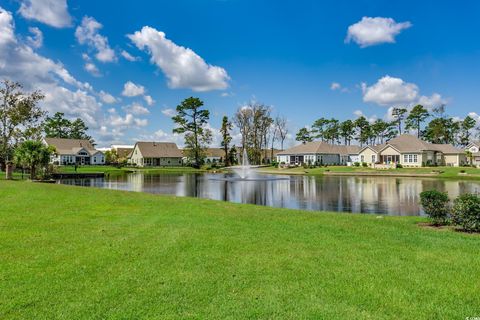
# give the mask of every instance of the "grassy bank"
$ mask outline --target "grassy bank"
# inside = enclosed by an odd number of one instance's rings
[[[435,171],[440,172],[433,177],[453,179],[480,179],[480,169],[469,167],[431,167],[409,168],[401,168],[385,170],[375,169],[364,167],[342,166],[330,166],[326,167],[307,169],[300,167],[280,169],[272,167],[261,168],[261,171],[266,173],[287,174],[297,174],[320,175],[328,173],[349,173],[353,175],[360,173],[361,174],[368,173],[378,175],[376,174],[385,175],[408,175],[413,177],[417,176],[421,176],[426,174],[430,174]],[[467,174],[461,174],[463,170]]]
[[[462,319],[480,314],[480,289],[477,278],[480,273],[480,236],[421,228],[416,224],[423,219],[416,218],[306,212],[233,204],[214,201],[15,181],[0,181],[0,319],[27,318],[35,319],[50,318],[77,319],[106,318],[180,318],[239,319],[246,318],[409,319]]]

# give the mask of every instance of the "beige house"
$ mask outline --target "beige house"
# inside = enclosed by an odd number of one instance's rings
[[[48,146],[54,146],[56,151],[51,157],[50,162],[54,164],[63,165],[101,165],[105,164],[105,157],[104,153],[94,148],[94,147],[89,140],[77,139],[51,138],[44,138],[43,143]]]
[[[319,141],[314,141],[298,145],[294,147],[277,153],[277,162],[292,165],[300,165],[304,163],[311,164],[319,164],[340,165],[358,161],[358,153],[361,147],[353,145],[349,146],[341,145],[334,145]]]
[[[182,153],[175,143],[165,142],[137,142],[128,158],[128,163],[136,165],[140,167],[153,166],[182,166]]]
[[[467,151],[471,154],[470,155],[467,160],[470,162],[468,163],[478,166],[480,166],[480,141],[473,141],[473,142],[468,145],[467,144],[466,151]]]
[[[434,144],[426,142],[412,135],[405,134],[390,140],[386,144],[364,147],[359,153],[360,161],[370,165],[377,164],[400,164],[406,167],[416,167],[434,165],[459,166],[466,163],[466,157],[464,151],[455,147],[450,144]]]

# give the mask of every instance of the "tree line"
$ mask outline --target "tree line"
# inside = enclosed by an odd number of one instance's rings
[[[432,143],[441,144],[452,144],[458,146],[464,147],[469,144],[474,136],[480,135],[480,127],[476,127],[476,120],[468,115],[462,120],[458,120],[446,114],[444,105],[434,108],[430,111],[422,105],[416,105],[409,112],[407,108],[394,108],[392,111],[392,121],[386,121],[379,118],[370,123],[363,115],[353,120],[348,119],[343,122],[333,118],[329,119],[323,117],[314,121],[310,128],[304,127],[299,130],[296,135],[296,140],[305,143],[315,140],[319,140],[333,144],[341,144],[349,145],[354,141],[358,142],[361,146],[368,145],[382,144],[391,139],[406,132],[417,134],[417,137]]]
[[[237,159],[237,146],[231,145],[233,125],[237,127],[241,136],[241,143],[240,150],[246,150],[250,162],[254,164],[259,164],[267,158],[269,153],[271,158],[273,158],[275,143],[279,142],[282,148],[288,133],[287,122],[286,118],[280,116],[272,117],[272,107],[255,102],[251,102],[244,106],[239,108],[231,119],[227,116],[222,117],[222,124],[220,129],[221,139],[220,145],[224,152],[225,165],[235,164],[239,159]],[[206,150],[212,142],[212,132],[207,126],[209,120],[210,114],[208,110],[204,108],[204,103],[198,98],[190,97],[181,102],[176,108],[176,115],[172,117],[175,127],[172,132],[184,134],[185,144],[185,148],[188,158],[191,159],[191,165],[197,167],[203,164],[206,154]]]
[[[23,167],[29,168],[31,176],[34,179],[36,172],[36,167],[40,165],[46,166],[49,162],[50,156],[55,150],[46,146],[41,141],[43,137],[60,138],[87,139],[94,143],[93,139],[87,134],[88,128],[82,119],[78,118],[73,120],[66,119],[64,114],[59,112],[50,117],[47,112],[43,110],[39,107],[39,103],[44,99],[44,95],[39,91],[34,91],[29,93],[24,91],[22,84],[8,80],[3,80],[0,84],[0,168],[3,172],[6,167],[7,163],[15,163]]]

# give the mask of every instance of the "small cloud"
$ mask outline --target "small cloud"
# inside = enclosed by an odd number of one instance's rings
[[[95,49],[97,52],[95,56],[96,59],[102,62],[113,62],[117,60],[115,52],[109,45],[107,37],[100,35],[99,30],[104,26],[94,19],[95,18],[84,16],[81,25],[76,28],[75,34],[77,41],[81,44],[85,44],[91,48]]]
[[[155,102],[155,101],[150,95],[146,95],[143,97],[146,102],[148,106],[152,106]]]
[[[27,42],[34,48],[40,48],[43,44],[43,34],[41,30],[39,28],[35,27],[30,27],[29,30],[32,35],[27,37]]]
[[[108,104],[112,104],[118,101],[117,100],[117,99],[110,94],[106,92],[102,91],[100,91],[99,94],[101,101]]]
[[[409,21],[398,23],[392,18],[374,17],[376,18],[368,17],[363,17],[360,21],[348,27],[347,36],[344,42],[348,43],[352,41],[358,44],[362,48],[363,48],[384,43],[395,43],[395,37],[403,30],[410,28],[412,25]]]
[[[330,86],[330,90],[334,91],[336,90],[340,90],[342,87],[340,83],[336,82],[332,82]]]
[[[124,85],[124,90],[123,88],[122,94],[123,96],[132,97],[142,95],[145,93],[145,89],[143,86],[134,84],[133,82],[129,81],[127,81]]]
[[[150,113],[150,111],[139,103],[133,103],[133,104],[123,107],[123,110],[129,113],[136,115],[145,115]]]
[[[162,113],[163,114],[168,117],[172,117],[176,115],[176,111],[174,109],[170,108],[166,108],[161,111]]]
[[[140,59],[140,57],[136,57],[127,52],[128,51],[122,50],[121,52],[121,56],[127,60],[132,62],[137,61],[141,60]]]
[[[96,77],[101,77],[101,74],[97,67],[94,63],[88,62],[84,65],[84,68],[87,72]]]

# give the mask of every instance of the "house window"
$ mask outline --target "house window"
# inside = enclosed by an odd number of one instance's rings
[[[372,163],[375,163],[376,161],[376,155],[372,155]]]
[[[418,161],[418,155],[416,154],[404,154],[404,163],[417,163]]]
[[[364,162],[364,155],[361,155],[361,162]]]

